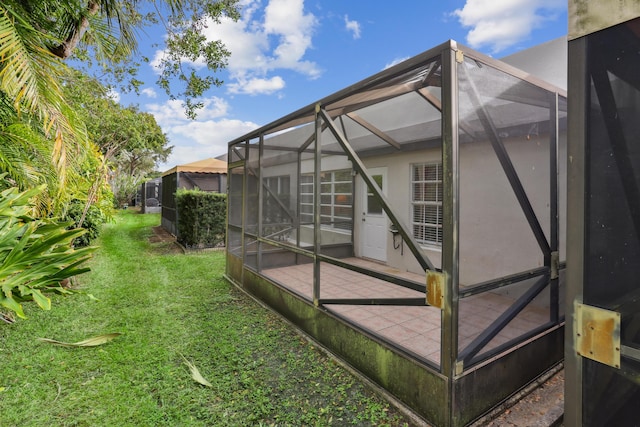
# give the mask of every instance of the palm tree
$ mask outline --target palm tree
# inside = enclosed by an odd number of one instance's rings
[[[64,76],[69,76],[67,60],[73,53],[82,61],[92,58],[100,64],[111,64],[116,70],[131,69],[127,62],[136,48],[136,30],[146,23],[160,18],[166,24],[169,35],[167,55],[162,62],[165,70],[158,81],[169,92],[169,80],[174,77],[187,87],[180,95],[185,96],[188,113],[199,105],[194,100],[210,87],[223,83],[209,73],[201,79],[194,70],[180,67],[183,58],[195,59],[203,58],[212,72],[224,67],[228,53],[219,41],[207,42],[200,33],[209,18],[216,22],[223,15],[238,19],[237,0],[151,0],[145,4],[155,6],[155,18],[141,12],[142,4],[139,0],[3,0],[0,6],[0,172],[7,171],[12,179],[23,187],[43,182],[47,183],[51,206],[63,204],[70,195],[69,186],[84,176],[79,165],[99,153],[90,142],[84,125],[65,101],[61,86]],[[165,5],[169,8],[161,12],[161,7]]]
[[[51,200],[58,200],[68,176],[67,172],[70,165],[68,153],[75,151],[89,143],[82,125],[64,103],[58,77],[65,71],[65,65],[46,48],[46,35],[37,30],[10,6],[3,3],[0,7],[0,94],[0,167],[9,173],[9,177],[22,188],[31,187],[40,183],[47,183]]]

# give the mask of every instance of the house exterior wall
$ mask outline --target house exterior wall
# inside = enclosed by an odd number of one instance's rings
[[[386,196],[391,205],[396,211],[409,231],[411,231],[411,190],[410,186],[411,168],[412,163],[441,162],[440,150],[430,149],[405,153],[368,158],[363,160],[367,168],[387,167],[387,180],[388,188]],[[413,255],[407,250],[406,246],[395,249],[392,234],[389,232],[386,251],[388,265],[398,270],[424,274],[424,271]],[[436,246],[423,246],[422,248],[437,269],[441,267],[441,248]],[[362,221],[356,217],[354,242],[362,241]],[[362,197],[356,196],[356,216],[363,212]],[[359,179],[356,186],[356,191],[360,194],[367,190],[363,181]],[[360,255],[360,249],[356,243],[356,255]],[[392,226],[388,220],[387,230]]]
[[[544,265],[541,252],[489,143],[485,141],[461,146],[461,198],[461,230],[460,234],[461,254],[461,285],[469,285]],[[543,229],[549,237],[550,219],[547,212],[549,204],[549,162],[548,137],[541,135],[538,140],[515,139],[504,141],[515,165],[522,165],[518,172],[533,206],[540,214]],[[431,149],[406,153],[364,159],[365,165],[369,168],[387,167],[389,191],[387,195],[389,202],[406,224],[410,224],[411,207],[410,180],[412,164],[440,162],[440,150]],[[423,271],[410,252],[394,248],[393,240],[388,238],[387,251],[387,264],[401,270],[419,273]],[[560,183],[566,181],[566,135],[561,135],[559,147]],[[362,198],[356,195],[355,250],[358,256],[361,226],[357,216],[362,212]],[[437,246],[421,246],[438,269],[441,262],[441,248]],[[560,218],[566,218],[566,188],[559,186]],[[564,226],[561,226],[560,259],[564,260],[566,251]],[[356,190],[360,195],[365,189],[365,184],[357,179]],[[487,218],[494,218],[489,222],[481,222]]]

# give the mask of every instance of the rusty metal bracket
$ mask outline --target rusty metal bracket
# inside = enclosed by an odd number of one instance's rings
[[[616,368],[620,369],[621,340],[620,342],[620,323],[621,317],[620,313],[575,302],[574,303],[574,346],[578,355],[582,356]]]
[[[446,277],[445,273],[428,270],[426,279],[427,281],[427,304],[443,309],[444,309],[446,290]]]

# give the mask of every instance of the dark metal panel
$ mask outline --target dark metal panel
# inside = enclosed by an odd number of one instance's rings
[[[162,176],[162,199],[163,201],[161,211],[162,225],[166,230],[175,235],[176,231],[177,218],[176,215],[175,192],[177,191],[177,173]]]
[[[597,307],[608,309],[608,314],[615,325],[620,316],[619,332],[601,334],[608,338],[584,355],[582,362],[582,423],[586,426],[617,425],[634,425],[637,419],[637,405],[640,400],[640,364],[626,357],[617,360],[621,345],[616,341],[636,347],[640,346],[640,312],[636,303],[640,289],[638,285],[638,268],[640,264],[639,203],[640,194],[637,183],[640,167],[640,150],[636,140],[640,129],[640,88],[638,52],[640,41],[638,30],[640,19],[587,35],[587,52],[586,71],[591,80],[590,102],[586,120],[587,130],[585,144],[585,203],[584,274],[582,286],[583,304],[574,309],[580,314],[597,313]],[[592,330],[576,326],[575,335]],[[599,363],[586,359],[593,354]],[[608,353],[614,355],[612,360],[603,356]],[[607,331],[602,326],[594,330]],[[583,340],[576,338],[577,346]]]
[[[626,201],[628,203],[637,239],[640,240],[640,190],[635,178],[634,167],[629,151],[627,139],[623,129],[607,70],[603,62],[596,60],[590,62],[590,66],[593,83],[600,105],[606,128],[624,192]]]
[[[467,425],[513,395],[541,375],[562,361],[563,353],[562,341],[564,333],[564,326],[559,326],[548,331],[545,335],[536,338],[504,355],[465,373],[454,380],[454,393],[453,420],[452,425],[460,426]],[[565,417],[564,426],[579,426],[580,424],[568,424]]]

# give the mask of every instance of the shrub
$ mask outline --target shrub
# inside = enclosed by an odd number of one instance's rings
[[[51,300],[43,294],[47,292],[72,293],[63,287],[59,282],[89,270],[79,266],[88,259],[94,248],[90,247],[75,250],[72,246],[72,241],[86,232],[82,229],[68,230],[69,222],[57,222],[50,220],[40,220],[32,217],[33,205],[31,200],[44,190],[44,186],[23,192],[18,192],[17,188],[10,188],[0,192],[0,305],[14,312],[21,318],[26,318],[20,302],[33,300],[44,310],[51,309]]]
[[[188,248],[202,248],[219,246],[225,242],[226,205],[227,201],[227,194],[213,193],[196,190],[180,190],[176,193],[176,206],[178,218],[177,225],[177,234],[179,242]]]
[[[73,229],[77,226],[87,231],[75,239],[73,243],[74,247],[83,247],[88,246],[99,236],[101,226],[107,221],[107,217],[103,211],[98,206],[92,205],[89,208],[81,225],[77,223],[81,219],[83,211],[85,207],[85,203],[78,200],[71,201],[71,203],[63,219],[65,221],[71,221]]]

